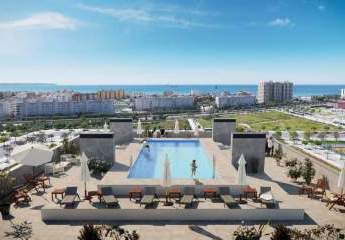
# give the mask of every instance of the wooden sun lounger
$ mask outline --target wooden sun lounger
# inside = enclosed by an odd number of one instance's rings
[[[102,187],[101,190],[101,201],[103,201],[107,206],[111,206],[118,205],[118,200],[113,192],[111,187]]]
[[[70,187],[66,187],[65,192],[65,194],[63,198],[60,203],[61,204],[70,205],[74,205],[77,197],[78,197],[80,201],[80,199],[79,195],[77,191],[77,187],[76,186],[72,186]]]
[[[184,191],[184,194],[180,201],[180,204],[191,205],[195,197],[195,189],[192,187],[185,187],[183,193]]]
[[[144,194],[140,202],[140,205],[148,205],[153,203],[155,198],[157,197],[156,192],[156,188],[154,187],[145,187],[144,190]]]
[[[229,187],[219,187],[219,191],[221,200],[225,203],[223,204],[226,205],[230,207],[230,208],[238,205],[238,202],[232,197],[234,196],[231,196]]]

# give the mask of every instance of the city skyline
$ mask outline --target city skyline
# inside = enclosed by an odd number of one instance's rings
[[[342,15],[345,3],[341,1],[279,1],[267,0],[258,2],[246,1],[172,1],[168,3],[163,1],[80,1],[76,2],[51,0],[42,2],[28,1],[20,4],[16,1],[1,1],[0,38],[3,42],[0,46],[0,82],[10,83],[37,82],[64,84],[189,84],[257,84],[259,80],[287,80],[299,84],[341,84],[345,78],[345,73],[342,68],[345,62],[343,45],[345,22]]]

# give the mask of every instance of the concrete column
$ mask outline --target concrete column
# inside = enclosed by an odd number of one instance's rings
[[[112,133],[96,132],[86,132],[80,134],[80,149],[81,153],[84,152],[89,159],[93,158],[98,159],[105,161],[106,161],[112,165],[115,161],[115,142],[114,134]]]
[[[214,142],[219,142],[225,145],[231,145],[231,135],[236,129],[236,119],[228,119],[217,118],[213,119],[213,126],[212,137]]]
[[[110,130],[114,133],[115,137],[115,144],[118,145],[130,143],[133,139],[133,120],[130,118],[111,118],[110,121]]]
[[[265,164],[265,155],[266,133],[234,133],[232,137],[232,164],[237,170],[238,166],[238,161],[242,153],[243,154],[247,163],[246,168],[247,173],[263,173]]]

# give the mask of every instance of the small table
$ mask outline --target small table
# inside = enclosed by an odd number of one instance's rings
[[[64,196],[65,189],[63,188],[59,188],[61,189],[54,189],[51,193],[52,202],[54,199],[54,197],[57,198],[57,195],[60,195],[62,199]]]
[[[137,199],[135,198],[141,199],[142,197],[142,190],[139,188],[134,188],[130,190],[129,193],[129,199],[132,200],[130,199],[134,198]]]
[[[100,192],[96,190],[97,191],[88,191],[86,199],[87,200],[90,202],[92,202],[92,200],[95,196],[96,197],[100,200],[101,200],[101,196],[102,196]]]
[[[171,199],[176,199],[176,198],[180,200],[182,196],[181,191],[179,188],[173,188],[169,190],[168,193],[168,198]]]
[[[243,192],[244,194],[244,196],[247,200],[249,196],[249,198],[253,198],[257,199],[257,190],[254,188],[252,188],[249,186],[245,188]]]
[[[214,188],[205,188],[204,191],[204,195],[205,201],[207,197],[210,198],[216,198],[217,196],[217,190]]]

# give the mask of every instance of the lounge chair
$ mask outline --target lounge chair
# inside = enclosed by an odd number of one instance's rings
[[[80,201],[80,197],[77,191],[77,187],[76,186],[72,186],[70,187],[66,187],[64,194],[65,194],[63,198],[60,203],[61,204],[70,205],[74,205],[75,203],[76,198],[79,198]]]
[[[143,205],[148,205],[153,203],[155,198],[157,198],[156,189],[155,187],[145,187],[144,190],[144,194],[141,200],[140,201],[140,207],[143,203]]]
[[[226,205],[230,207],[230,208],[238,205],[238,202],[231,196],[229,187],[219,187],[219,191],[221,200],[224,202],[224,206]]]
[[[260,189],[259,200],[260,198],[261,204],[265,204],[267,208],[271,206],[271,207],[275,207],[276,205],[276,201],[273,196],[271,187],[269,186],[261,186]]]
[[[113,206],[118,205],[118,201],[113,192],[111,187],[102,187],[101,190],[101,201],[103,201],[106,205],[107,206]]]
[[[180,204],[190,205],[192,204],[193,200],[195,197],[195,191],[194,187],[185,187],[183,192],[183,196],[180,201]]]

